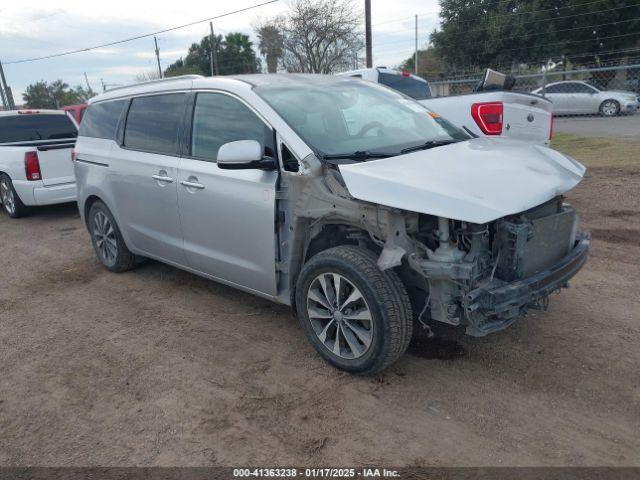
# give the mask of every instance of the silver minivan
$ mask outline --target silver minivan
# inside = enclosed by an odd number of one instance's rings
[[[93,99],[83,118],[76,147],[75,167],[80,211],[100,261],[112,272],[131,270],[143,258],[155,259],[294,308],[305,333],[319,354],[334,366],[358,374],[375,374],[399,358],[410,343],[414,326],[428,330],[436,324],[449,324],[477,337],[506,328],[532,308],[547,308],[549,294],[566,286],[586,261],[589,243],[588,235],[580,231],[576,213],[561,195],[579,183],[586,169],[575,160],[552,149],[504,139],[472,138],[410,98],[385,87],[351,78],[315,75],[250,75],[233,77],[185,76],[111,90]]]

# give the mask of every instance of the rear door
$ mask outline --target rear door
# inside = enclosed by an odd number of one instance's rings
[[[535,95],[526,94],[504,91],[503,106],[504,106],[503,121],[503,136],[514,139],[537,143],[542,143],[548,141],[551,133],[552,111],[553,107],[552,103]]]
[[[117,220],[127,239],[138,252],[170,263],[185,265],[182,244],[182,236],[177,201],[178,165],[178,141],[185,109],[187,93],[167,93],[136,97],[132,99],[126,116],[122,144],[112,149],[109,164],[111,195],[116,206]]]
[[[274,132],[251,108],[238,98],[222,92],[199,92],[193,95],[190,132],[187,136],[187,155],[181,159],[178,178],[178,199],[184,239],[185,254],[190,267],[209,276],[267,295],[276,295],[276,253],[275,194],[278,177],[277,171],[219,169],[216,163],[218,149],[225,143],[240,140],[256,140],[262,145],[266,155],[274,156]]]
[[[43,184],[48,186],[75,182],[71,154],[77,135],[77,128],[73,121],[64,112],[59,113],[27,113],[0,118],[0,143],[32,147],[37,150]]]

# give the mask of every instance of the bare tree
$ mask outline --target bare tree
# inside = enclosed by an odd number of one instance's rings
[[[161,79],[158,71],[156,70],[150,70],[148,71],[137,74],[134,78],[136,83],[146,82],[149,81]]]
[[[361,28],[361,11],[347,0],[291,0],[289,13],[275,20],[283,37],[283,55],[280,62],[288,72],[313,73],[327,74],[350,68],[359,51],[363,48],[363,34]]]
[[[255,27],[259,43],[258,47],[261,54],[265,56],[267,65],[267,73],[276,73],[279,59],[282,57],[284,45],[283,37],[278,25],[275,22],[271,21]]]

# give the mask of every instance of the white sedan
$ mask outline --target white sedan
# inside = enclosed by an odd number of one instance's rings
[[[625,113],[635,113],[640,107],[640,97],[635,92],[614,90],[601,90],[587,82],[581,81],[561,81],[546,85],[544,92],[542,87],[535,90],[531,93],[544,96],[553,102],[553,113],[557,115],[588,114],[599,114],[603,116],[610,117]]]

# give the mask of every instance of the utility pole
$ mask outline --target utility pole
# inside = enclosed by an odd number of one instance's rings
[[[418,75],[418,16],[416,13],[415,18],[415,52],[414,67],[414,71],[415,75]]]
[[[85,71],[84,73],[83,71],[84,75],[84,76],[88,91],[91,91],[91,87],[89,81],[88,82],[88,77]]]
[[[371,0],[365,0],[365,33],[366,55],[366,68],[372,68],[372,42],[371,19]]]
[[[2,94],[2,99],[4,104],[7,109],[11,110],[15,110],[15,104],[13,100],[13,96],[10,87],[7,85],[6,80],[2,66],[2,64],[0,61],[0,89],[3,93]]]
[[[157,42],[157,39],[154,35],[155,51],[158,66],[159,78],[162,79],[163,77],[162,70],[160,61],[159,50]]]
[[[210,20],[211,44],[211,57],[212,71],[212,75],[219,75],[219,69],[217,53],[217,40],[215,36],[212,22]]]

